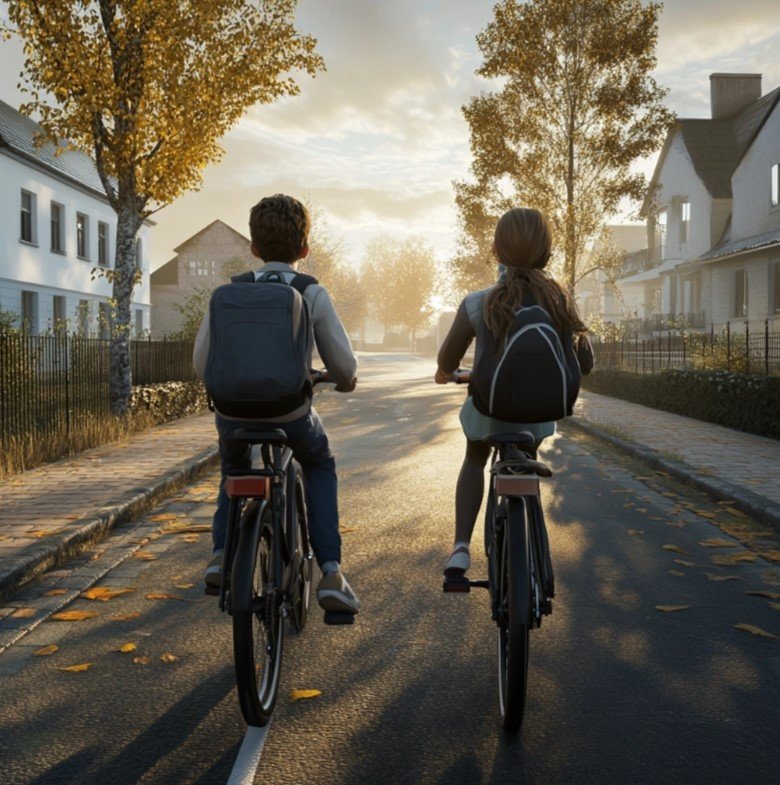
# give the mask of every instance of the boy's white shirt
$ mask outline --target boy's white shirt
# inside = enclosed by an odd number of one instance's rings
[[[356,376],[357,362],[348,335],[337,314],[327,290],[319,284],[312,284],[304,290],[303,298],[307,305],[310,319],[310,324],[317,350],[332,379],[340,386],[349,387]],[[204,379],[210,339],[208,311],[204,316],[199,328],[195,341],[193,355],[193,364],[199,379]],[[256,277],[265,272],[281,272],[287,283],[298,273],[295,268],[288,264],[280,262],[268,262],[255,272]],[[306,414],[310,406],[308,401],[305,405],[284,416],[267,420],[275,422],[288,422]]]

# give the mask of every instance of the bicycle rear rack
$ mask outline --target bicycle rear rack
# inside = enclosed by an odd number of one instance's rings
[[[489,589],[489,581],[486,579],[471,580],[465,577],[445,578],[442,585],[442,589],[444,593],[469,593],[472,587]]]

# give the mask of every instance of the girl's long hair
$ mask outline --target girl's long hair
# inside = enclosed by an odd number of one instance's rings
[[[540,211],[529,208],[514,208],[503,215],[499,220],[495,230],[494,247],[498,259],[506,268],[505,275],[485,298],[483,309],[483,319],[494,336],[503,344],[512,321],[527,292],[549,313],[560,336],[569,330],[575,333],[587,331],[570,296],[543,269],[550,258],[552,243],[551,231],[547,219]]]

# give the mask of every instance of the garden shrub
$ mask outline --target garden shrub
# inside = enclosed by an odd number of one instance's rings
[[[583,378],[583,387],[589,390],[678,414],[780,440],[780,377],[722,371],[704,371],[671,369],[655,374],[642,374],[612,370],[597,370]]]

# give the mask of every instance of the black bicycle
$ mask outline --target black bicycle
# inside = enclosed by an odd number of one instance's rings
[[[500,714],[504,730],[511,733],[519,730],[523,719],[526,697],[529,655],[529,633],[532,627],[540,627],[543,615],[551,614],[554,583],[549,546],[540,498],[539,478],[552,476],[551,468],[536,460],[536,440],[530,432],[492,434],[487,441],[493,448],[485,523],[485,548],[488,559],[488,579],[446,578],[443,585],[444,592],[469,592],[472,587],[488,588],[490,595],[492,616],[498,627],[498,678]],[[450,377],[455,383],[467,383],[470,378],[469,372],[457,372]]]
[[[294,460],[285,432],[281,429],[263,430],[240,428],[233,433],[234,438],[259,446],[263,467],[226,472],[225,487],[230,500],[222,569],[223,582],[219,592],[219,608],[232,616],[234,658],[237,690],[242,713],[248,725],[263,726],[270,720],[277,698],[282,657],[285,618],[289,619],[294,630],[300,632],[305,627],[309,612],[313,562],[308,533],[304,479],[300,468]],[[352,615],[326,614],[326,623],[352,623]],[[330,381],[326,373],[314,373],[313,384]]]

